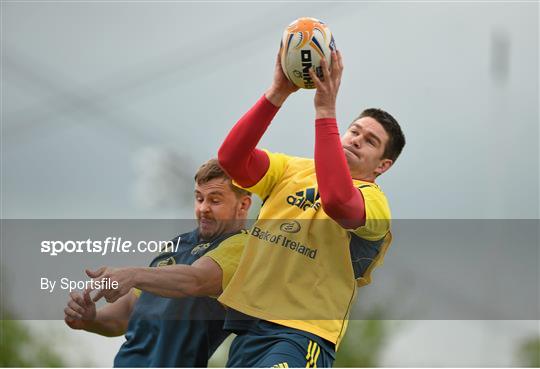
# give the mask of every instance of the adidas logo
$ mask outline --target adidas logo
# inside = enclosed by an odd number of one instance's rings
[[[308,188],[303,191],[296,192],[294,195],[289,195],[287,198],[287,202],[289,205],[296,206],[305,211],[310,208],[312,208],[316,211],[319,209],[321,205],[319,201],[320,196],[316,188]]]

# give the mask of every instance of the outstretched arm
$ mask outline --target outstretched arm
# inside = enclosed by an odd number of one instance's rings
[[[171,298],[179,298],[187,296],[218,296],[222,291],[222,271],[219,265],[209,257],[203,256],[191,265],[180,264],[160,267],[140,267],[112,268],[104,267],[95,272],[86,271],[90,277],[100,280],[105,278],[118,283],[118,288],[101,289],[94,297],[94,302],[104,297],[109,302],[114,302],[129,292],[133,287],[159,296]]]
[[[222,270],[215,261],[208,257],[203,256],[191,265],[174,265],[155,268],[141,268],[140,273],[136,273],[135,282],[136,288],[164,297],[176,298],[188,296],[218,296],[222,291]]]
[[[281,106],[291,93],[299,89],[288,81],[281,68],[279,53],[276,60],[272,85],[259,100],[235,125],[228,135],[218,151],[218,160],[225,171],[239,184],[244,187],[250,187],[256,184],[265,174],[269,166],[269,158],[265,152],[256,148],[258,143]]]
[[[328,215],[346,229],[355,229],[365,224],[365,213],[364,200],[359,190],[354,187],[341,143],[336,118],[336,99],[343,69],[341,55],[338,51],[332,53],[332,65],[330,69],[324,58],[320,60],[324,77],[321,81],[311,69],[310,74],[315,83],[317,89],[314,101],[316,113],[315,162],[317,180],[323,208]]]

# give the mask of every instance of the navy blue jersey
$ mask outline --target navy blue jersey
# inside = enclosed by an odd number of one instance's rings
[[[114,367],[206,367],[209,358],[229,334],[222,329],[225,312],[221,304],[215,299],[207,297],[188,297],[177,299],[160,297],[143,291],[135,304],[125,337],[126,341],[120,349],[114,361]],[[207,252],[214,249],[232,234],[224,235],[208,243],[198,242],[198,229],[191,232],[180,235],[172,241],[174,245],[180,240],[178,250],[174,251],[166,251],[153,260],[150,266],[155,267],[174,264],[191,264]]]

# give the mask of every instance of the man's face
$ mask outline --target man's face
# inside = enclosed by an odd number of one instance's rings
[[[200,184],[195,184],[195,198],[194,207],[198,225],[200,238],[204,240],[210,240],[225,233],[233,232],[242,227],[244,221],[247,215],[247,211],[252,200],[247,196],[239,197],[234,193],[230,187],[230,182],[223,178],[216,178],[206,183]]]
[[[342,145],[352,178],[373,182],[378,175],[384,173],[392,164],[392,160],[383,158],[384,151],[389,139],[388,135],[380,123],[370,117],[364,117],[353,122],[341,139]]]

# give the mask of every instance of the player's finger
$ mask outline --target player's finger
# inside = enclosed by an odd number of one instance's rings
[[[342,61],[341,54],[338,50],[336,53],[337,55],[337,59],[338,69],[337,78],[339,82],[343,73],[343,65]]]
[[[83,298],[85,303],[87,304],[91,304],[93,303],[90,293],[94,290],[90,288],[87,289],[86,288],[83,294]]]
[[[319,89],[322,85],[322,83],[318,76],[317,76],[315,72],[314,67],[308,69],[308,71],[310,76],[314,83],[316,88]]]
[[[341,70],[340,70],[337,58],[337,53],[334,51],[332,51],[331,56],[332,63],[331,68],[331,72],[332,80],[336,85],[339,84],[339,81],[341,77]]]
[[[327,76],[331,76],[331,72],[327,63],[326,58],[322,57],[320,61],[321,65],[321,69],[323,73],[323,80],[326,79]]]
[[[73,319],[82,319],[82,315],[78,313],[72,309],[68,307],[67,306],[64,310],[65,315]]]
[[[104,292],[103,290],[99,290],[97,294],[96,294],[92,300],[94,301],[92,302],[96,302],[98,301],[102,298],[104,297]]]
[[[89,270],[91,269],[86,269],[85,271],[88,276],[92,278],[96,278],[100,277],[103,272],[105,271],[106,267],[102,267],[95,271]]]
[[[337,49],[338,64],[340,69],[343,70],[344,68],[342,59],[342,55],[340,51],[338,50]]]
[[[340,75],[340,68],[338,60],[338,56],[336,51],[332,51],[331,55],[332,65],[331,64],[332,72],[332,76],[337,77]]]
[[[81,306],[85,304],[84,300],[80,294],[74,292],[70,292],[69,296],[70,294],[71,299]]]
[[[80,314],[84,314],[84,308],[83,308],[75,302],[73,301],[71,301],[68,303],[68,307]]]

